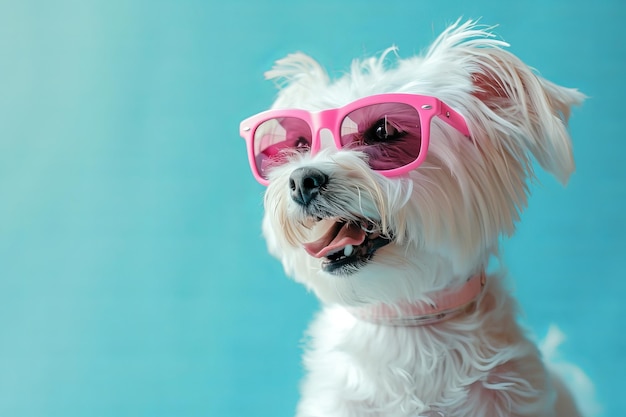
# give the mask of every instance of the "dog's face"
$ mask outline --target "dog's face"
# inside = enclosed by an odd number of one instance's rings
[[[265,174],[268,181],[263,228],[271,253],[281,260],[287,273],[314,291],[322,301],[347,305],[381,302],[416,301],[426,293],[459,282],[485,268],[490,256],[497,251],[499,236],[511,234],[527,199],[527,180],[532,174],[531,156],[565,183],[574,167],[565,123],[571,106],[582,101],[581,93],[559,87],[534,75],[523,62],[501,48],[505,45],[469,23],[446,30],[425,56],[399,61],[390,68],[385,63],[395,51],[390,50],[379,58],[354,63],[350,73],[332,83],[322,68],[309,57],[299,53],[280,60],[267,77],[287,79],[273,109],[293,108],[314,112],[342,107],[361,98],[379,94],[399,93],[434,97],[460,114],[470,135],[434,116],[429,122],[429,146],[420,165],[400,175],[385,174],[386,164],[403,165],[417,156],[412,152],[422,139],[410,117],[398,116],[400,110],[390,107],[382,114],[364,114],[357,122],[362,146],[342,146],[331,126],[322,126],[319,143],[313,145],[310,138],[297,137],[289,151],[284,151]]]

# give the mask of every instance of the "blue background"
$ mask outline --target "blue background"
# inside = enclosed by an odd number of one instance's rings
[[[303,331],[318,305],[314,297],[284,276],[279,263],[268,256],[260,232],[262,187],[251,177],[238,127],[240,119],[269,107],[276,91],[261,75],[273,61],[299,49],[314,56],[337,76],[355,57],[370,56],[396,43],[403,57],[422,51],[447,24],[462,16],[500,25],[496,32],[512,45],[512,51],[550,80],[582,90],[591,98],[573,114],[571,126],[578,168],[566,189],[542,173],[517,234],[504,245],[504,254],[529,326],[540,336],[555,322],[569,336],[562,356],[583,366],[595,383],[607,416],[626,416],[624,389],[626,342],[625,312],[626,151],[624,106],[626,62],[625,1],[445,1],[265,1],[108,0],[12,1],[0,1],[0,416],[289,416],[296,405]]]

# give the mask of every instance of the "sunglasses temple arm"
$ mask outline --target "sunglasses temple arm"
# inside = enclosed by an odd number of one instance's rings
[[[463,116],[444,103],[442,101],[441,106],[441,113],[437,116],[445,122],[469,138],[470,134],[469,129],[465,120]]]

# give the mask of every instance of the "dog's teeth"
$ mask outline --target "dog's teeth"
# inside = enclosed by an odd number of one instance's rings
[[[352,245],[347,245],[344,249],[344,255],[347,257],[351,256],[353,252],[354,249]]]

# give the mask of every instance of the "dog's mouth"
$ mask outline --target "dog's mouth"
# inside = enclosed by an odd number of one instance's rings
[[[391,242],[390,238],[382,234],[379,226],[368,221],[364,220],[357,222],[353,221],[335,220],[322,236],[318,240],[303,244],[304,248],[309,255],[322,260],[322,269],[326,272],[336,275],[347,275],[355,272],[366,264],[373,256],[376,251]]]

